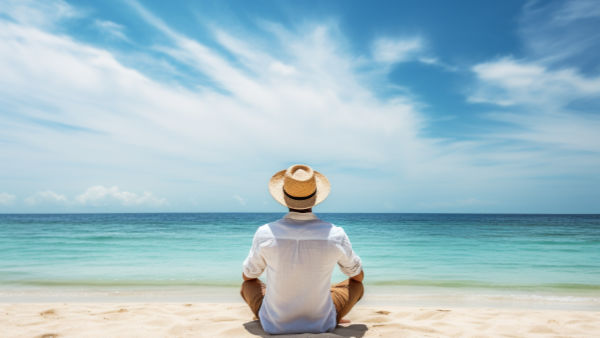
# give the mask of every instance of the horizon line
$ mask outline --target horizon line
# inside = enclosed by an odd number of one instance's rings
[[[145,211],[141,212],[0,212],[0,216],[11,215],[100,215],[104,214],[108,215],[113,214],[113,215],[150,214],[275,214],[288,213],[289,211],[208,211],[164,211],[152,212]],[[554,213],[532,212],[312,212],[316,214],[405,214],[434,215],[438,214],[453,215],[545,215],[568,216],[600,216],[600,213]]]

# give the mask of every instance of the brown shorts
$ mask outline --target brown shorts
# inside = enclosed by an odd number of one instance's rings
[[[363,284],[352,279],[347,279],[331,287],[331,297],[337,312],[336,322],[339,323],[340,321],[362,297],[364,292]],[[244,281],[240,292],[242,297],[249,306],[251,310],[257,318],[265,294],[266,284],[257,279],[246,281]]]

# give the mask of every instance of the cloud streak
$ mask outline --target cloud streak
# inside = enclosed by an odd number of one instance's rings
[[[26,198],[25,201],[26,204],[33,206],[41,204],[52,204],[50,205],[59,204],[64,204],[68,203],[66,196],[62,195],[50,190],[45,190],[47,191],[42,191],[38,192],[33,195]]]
[[[95,19],[94,24],[100,31],[108,36],[119,40],[128,41],[128,39],[124,32],[125,27],[124,26],[111,21]]]
[[[16,196],[8,193],[3,192],[1,193],[0,194],[0,206],[9,206],[13,204],[16,198]]]
[[[100,185],[88,187],[84,192],[70,198],[63,194],[50,190],[39,191],[28,197],[23,200],[24,204],[28,207],[38,207],[43,209],[50,207],[60,206],[62,210],[71,210],[74,208],[88,208],[123,207],[125,211],[129,208],[145,207],[163,207],[169,204],[166,198],[158,197],[152,193],[146,191],[140,194],[120,189],[118,186],[107,187]],[[15,195],[7,193],[0,193],[0,206],[14,206],[19,204]]]
[[[140,195],[135,193],[121,190],[117,186],[105,187],[101,185],[89,187],[84,193],[79,195],[75,198],[76,202],[84,205],[99,206],[110,205],[116,203],[125,206],[138,206],[142,205],[153,206],[163,206],[167,204],[166,199],[157,197],[149,192],[145,192]]]
[[[570,68],[555,70],[551,70],[537,62],[518,61],[510,58],[503,58],[499,60],[474,65],[473,70],[481,84],[475,94],[469,97],[469,101],[491,103],[503,106],[520,105],[526,105],[538,107],[543,107],[548,110],[564,108],[570,102],[578,99],[600,97],[600,77],[584,77],[575,70]]]
[[[401,39],[379,38],[373,44],[373,57],[375,61],[386,63],[395,63],[407,61],[416,58],[417,55],[423,51],[424,47],[422,39],[418,37],[411,37],[413,38]]]
[[[600,12],[597,2],[593,0],[574,0],[570,1],[554,1],[550,2],[528,1],[519,20],[520,24],[519,32],[529,55],[545,64],[560,66],[571,65],[575,64],[586,69],[595,69],[599,64],[597,56],[600,51]]]

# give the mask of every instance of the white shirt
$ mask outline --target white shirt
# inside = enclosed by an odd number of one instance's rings
[[[271,334],[294,333],[319,333],[333,330],[336,325],[336,311],[332,301],[330,292],[332,271],[337,263],[344,274],[350,277],[358,275],[362,269],[360,258],[354,253],[347,235],[342,228],[321,220],[312,213],[304,213],[290,212],[282,219],[259,227],[255,234],[249,254],[243,264],[243,272],[248,277],[257,279],[266,268],[267,274],[266,293],[258,315],[264,330]]]

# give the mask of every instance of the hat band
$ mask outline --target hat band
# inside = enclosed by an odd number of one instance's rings
[[[308,195],[303,197],[299,197],[293,196],[289,194],[284,190],[286,189],[282,189],[286,197],[290,198],[294,200],[304,200],[309,199],[315,195],[317,191],[316,190],[312,193]]]

